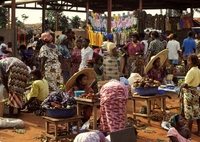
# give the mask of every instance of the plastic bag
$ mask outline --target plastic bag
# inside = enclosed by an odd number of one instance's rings
[[[170,127],[170,126],[169,122],[164,121],[161,123],[161,127],[164,129],[168,131]]]
[[[125,85],[129,85],[129,83],[128,79],[127,79],[124,77],[120,77],[120,82],[124,83]]]
[[[81,130],[84,129],[89,129],[90,123],[89,119],[87,122],[85,122],[81,128]]]
[[[13,128],[11,127],[19,128],[23,128],[24,127],[24,123],[21,119],[7,118],[0,118],[0,128]]]

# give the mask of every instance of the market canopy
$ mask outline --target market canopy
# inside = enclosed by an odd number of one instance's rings
[[[139,8],[139,4],[141,1],[142,5],[142,9],[170,9],[185,10],[188,8],[200,8],[200,4],[199,0],[112,0],[112,11],[131,11]],[[89,8],[96,12],[103,12],[107,11],[108,0],[59,0],[61,1],[53,0],[45,0],[48,10],[48,6],[52,6],[53,9],[57,10],[57,9],[62,7],[63,12],[64,11],[72,11],[83,12],[86,10],[79,10],[78,7],[80,7],[85,8],[86,6],[87,1],[89,1]],[[16,2],[17,8],[30,9],[43,9],[40,7],[35,6],[38,4],[42,6],[44,0],[16,0]],[[5,7],[11,7],[12,3],[12,0],[2,0],[0,3],[1,4]],[[35,3],[35,5],[31,7],[26,6],[27,3]],[[74,11],[73,7],[74,8],[76,9]],[[24,6],[21,5],[24,4]]]

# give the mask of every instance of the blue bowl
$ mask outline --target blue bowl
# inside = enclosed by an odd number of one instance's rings
[[[58,118],[69,118],[74,116],[76,111],[76,109],[74,108],[70,108],[72,109],[47,109],[46,111],[49,117]]]
[[[81,95],[85,93],[85,91],[83,90],[76,90],[75,92],[74,90],[75,97],[79,97]]]
[[[152,96],[156,94],[157,94],[158,90],[158,87],[145,88],[141,87],[139,88],[137,88],[135,89],[138,94],[142,96]]]
[[[160,89],[161,90],[158,90],[157,94],[161,95],[164,94],[165,91]]]
[[[200,27],[192,27],[192,29],[191,27],[192,31],[196,33],[200,33]]]

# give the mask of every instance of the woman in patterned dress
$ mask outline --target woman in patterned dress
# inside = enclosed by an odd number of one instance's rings
[[[43,39],[44,44],[41,48],[40,51],[39,56],[41,59],[41,71],[44,75],[44,79],[46,79],[47,80],[49,84],[49,88],[50,92],[52,91],[56,91],[59,89],[59,85],[62,84],[63,84],[63,79],[61,73],[62,73],[61,66],[61,61],[62,55],[58,49],[58,47],[54,44],[50,41],[52,41],[52,36],[49,34],[51,33],[43,33],[41,36],[42,41]]]
[[[190,130],[191,132],[192,128],[193,120],[196,120],[197,122],[197,132],[194,133],[199,136],[200,136],[200,109],[199,94],[197,89],[197,85],[198,87],[200,83],[200,71],[198,68],[199,63],[198,58],[197,56],[192,54],[193,55],[189,55],[187,62],[190,68],[185,77],[185,81],[184,84],[181,85],[180,95],[181,111],[182,115],[188,120],[188,127]]]
[[[144,50],[144,46],[143,44],[139,42],[139,37],[138,33],[133,33],[131,36],[131,41],[126,44],[122,49],[122,50],[128,57],[127,65],[128,69],[128,75],[129,77],[131,73],[140,73],[138,74],[143,75],[144,65],[145,61],[144,63],[143,55],[144,51],[142,50]]]
[[[72,59],[71,63],[72,61],[71,74],[72,75],[77,72],[78,72],[79,67],[81,62],[81,53],[82,45],[81,47],[82,43],[82,40],[80,39],[79,38],[76,42],[76,47],[74,47],[72,53],[71,52]]]
[[[61,35],[58,37],[57,44],[58,48],[61,53],[62,53],[62,57],[61,64],[63,76],[64,84],[69,80],[70,76],[71,59],[71,56],[69,51],[66,45],[67,45],[68,41],[67,36],[65,35]]]
[[[126,128],[125,127],[126,107],[126,103],[128,98],[128,90],[126,86],[122,83],[116,80],[111,80],[102,87],[100,91],[100,111],[101,115],[100,122],[100,130],[109,134],[112,132]]]
[[[0,62],[0,69],[2,77],[3,83],[9,95],[9,114],[11,118],[13,115],[14,108],[18,108],[18,115],[20,114],[20,110],[22,107],[23,98],[23,94],[25,90],[26,84],[28,77],[28,73],[29,75],[28,69],[25,63],[24,63],[20,60],[14,57],[8,57],[4,59],[1,59]]]

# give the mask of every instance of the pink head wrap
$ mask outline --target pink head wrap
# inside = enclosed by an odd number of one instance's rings
[[[42,33],[41,38],[43,41],[47,41],[48,42],[52,41],[52,35],[51,37],[50,33],[44,32],[46,33]]]

